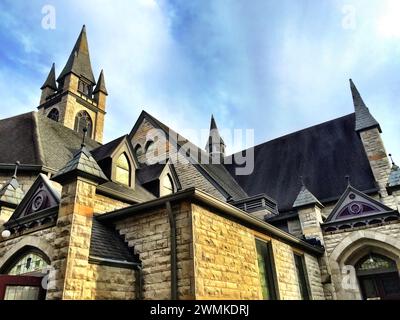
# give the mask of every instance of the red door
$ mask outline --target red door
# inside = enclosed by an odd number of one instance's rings
[[[28,276],[20,276],[4,275],[0,275],[0,300],[44,300],[46,293],[42,286],[42,277]]]

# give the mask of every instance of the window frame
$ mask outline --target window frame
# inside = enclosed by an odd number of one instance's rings
[[[93,138],[92,137],[94,126],[93,121],[89,113],[85,110],[81,110],[77,112],[75,116],[74,127],[74,131],[78,132],[83,134],[83,128],[80,128],[80,124],[82,117],[83,119],[86,114],[86,121],[87,135],[89,138]]]
[[[260,264],[259,257],[259,250],[258,252],[259,247],[258,245],[263,246],[264,251],[263,260],[265,271],[266,280],[270,297],[269,299],[263,296],[262,299],[265,300],[279,300],[279,288],[277,278],[276,268],[272,245],[271,241],[266,241],[255,237],[255,243],[257,258],[257,263]],[[259,278],[261,284],[261,274],[259,269]]]
[[[295,252],[293,254],[294,258],[294,262],[296,271],[296,276],[297,278],[300,295],[302,300],[312,300],[311,289],[309,280],[307,267],[304,254],[303,254]],[[299,270],[298,265],[299,267],[298,263],[300,263],[301,270]],[[302,291],[305,290],[305,292]],[[298,259],[297,261],[295,260]]]

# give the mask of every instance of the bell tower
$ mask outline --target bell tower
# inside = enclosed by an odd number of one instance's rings
[[[41,88],[42,92],[40,102],[38,109],[40,113],[56,121],[73,130],[80,132],[87,126],[89,137],[101,143],[103,139],[104,122],[106,103],[107,92],[105,82],[104,73],[102,70],[96,83],[92,69],[86,32],[86,28],[84,25],[65,66],[56,80],[56,75],[54,63],[45,82]]]

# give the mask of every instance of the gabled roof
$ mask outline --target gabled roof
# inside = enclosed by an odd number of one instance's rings
[[[317,198],[303,185],[301,188],[299,193],[293,205],[293,208],[297,208],[306,206],[311,205],[317,205],[321,207],[323,207],[323,206]]]
[[[26,216],[32,217],[36,214],[48,209],[58,207],[60,202],[61,195],[52,185],[50,181],[45,174],[39,174],[29,190],[23,198],[20,203],[17,207],[7,223],[7,225],[17,220]]]
[[[241,199],[248,197],[246,193],[239,185],[226,169],[223,164],[203,164],[198,160],[208,158],[210,156],[203,150],[192,143],[146,112],[142,111],[129,136],[132,137],[141,124],[144,119],[146,119],[156,128],[162,129],[167,136],[171,133],[174,137],[170,138],[178,137],[178,148],[185,146],[189,146],[191,150],[196,150],[200,159],[191,159],[194,166],[204,176],[214,184],[216,184],[220,191],[228,197],[232,197],[235,201]]]
[[[367,216],[378,215],[384,213],[392,212],[396,211],[392,209],[362,192],[358,190],[349,184],[345,191],[328,217],[324,223],[328,223],[340,220],[340,221],[349,220],[363,216]]]
[[[143,166],[137,170],[136,174],[139,181],[142,185],[153,181],[159,179],[160,176],[164,169],[166,165],[167,164],[163,164],[157,163],[156,164],[148,165]]]
[[[245,191],[251,196],[264,193],[277,200],[279,211],[283,212],[292,210],[294,202],[298,196],[299,188],[298,178],[302,175],[308,188],[313,191],[314,196],[322,203],[337,200],[346,186],[345,176],[349,175],[354,186],[365,192],[373,192],[377,191],[374,177],[361,140],[354,128],[355,122],[355,113],[336,119],[275,139],[252,148],[254,152],[254,171],[249,175],[235,175],[235,169],[239,166],[234,163],[225,166]]]
[[[15,207],[19,205],[19,204],[22,200],[25,194],[24,193],[22,189],[21,189],[16,177],[14,175],[9,182],[4,185],[0,191],[0,205],[2,204],[6,204],[6,206]]]
[[[135,263],[141,263],[137,256],[133,253],[133,249],[129,248],[127,244],[113,227],[100,222],[94,217],[93,219],[91,239],[90,242],[90,250],[89,252],[90,258],[98,258],[107,260],[111,262],[118,263],[130,262]]]
[[[30,112],[6,119],[0,120],[0,164],[14,164],[18,159],[21,163],[21,168],[25,165],[32,165],[43,166],[53,171],[58,171],[72,158],[74,154],[80,147],[82,140],[82,134],[68,128],[63,125],[44,116],[36,112]],[[92,139],[86,138],[85,142],[88,149],[91,150],[100,146],[100,144]]]
[[[362,98],[358,90],[352,80],[350,78],[350,84],[353,100],[355,111],[356,118],[355,123],[355,129],[357,132],[373,128],[373,127],[377,127],[381,133],[381,129],[379,124],[369,111]]]
[[[70,73],[73,73],[79,77],[83,76],[88,80],[92,82],[93,86],[96,82],[93,73],[91,64],[90,59],[89,49],[87,40],[86,29],[85,25],[84,25],[72,51],[64,68],[59,76],[57,80],[59,82],[67,75]]]
[[[55,70],[55,65],[53,62],[52,67],[44,83],[41,88],[42,90],[48,87],[54,90],[55,92],[57,89],[56,77]]]
[[[65,179],[71,175],[81,175],[88,178],[94,179],[95,181],[102,182],[108,181],[108,179],[105,175],[102,170],[97,163],[85,146],[82,146],[81,148],[67,164],[51,178],[55,181],[61,182]]]

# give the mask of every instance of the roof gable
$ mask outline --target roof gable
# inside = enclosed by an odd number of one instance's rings
[[[25,196],[20,203],[7,223],[8,224],[28,216],[31,217],[39,214],[45,210],[58,207],[60,202],[60,195],[58,191],[52,186],[50,180],[43,174],[39,174],[35,181]]]
[[[363,217],[369,217],[374,215],[378,215],[386,213],[395,211],[351,186],[349,185],[326,220],[325,223],[340,221],[346,221]]]

